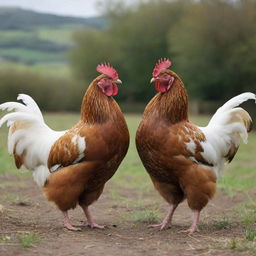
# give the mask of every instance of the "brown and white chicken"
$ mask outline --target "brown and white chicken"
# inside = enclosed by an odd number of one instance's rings
[[[194,218],[191,227],[187,230],[190,234],[198,229],[199,217],[201,211],[207,204],[214,194],[216,189],[216,181],[222,171],[224,164],[231,161],[237,152],[241,139],[246,143],[247,141],[248,133],[252,128],[252,121],[248,113],[243,109],[237,106],[250,99],[255,100],[255,94],[251,93],[243,93],[233,98],[227,102],[217,110],[206,127],[199,127],[190,122],[188,116],[188,96],[182,80],[176,73],[169,69],[171,62],[167,59],[157,61],[157,63],[153,71],[153,77],[151,82],[155,82],[155,87],[158,92],[154,98],[149,102],[145,109],[141,123],[137,131],[136,140],[137,149],[144,166],[149,174],[155,187],[161,195],[170,205],[168,213],[162,222],[158,226],[162,229],[166,228],[170,225],[174,211],[183,200],[187,199],[188,204],[194,213]]]
[[[114,174],[127,152],[129,144],[129,135],[126,123],[123,115],[117,103],[112,97],[118,93],[118,89],[117,85],[121,84],[116,70],[108,64],[102,64],[97,66],[97,71],[101,73],[89,86],[83,98],[81,109],[81,119],[72,129],[65,131],[55,131],[48,127],[39,108],[35,102],[30,96],[23,94],[18,95],[18,100],[22,100],[24,104],[16,102],[7,102],[0,105],[0,109],[15,112],[4,115],[0,121],[0,127],[6,122],[9,127],[8,144],[8,150],[14,157],[17,168],[24,166],[33,172],[34,179],[38,185],[42,187],[48,200],[54,202],[63,213],[64,217],[64,227],[71,230],[80,230],[71,224],[68,214],[68,210],[76,207],[77,203],[81,206],[86,216],[89,226],[93,228],[104,228],[95,223],[88,208],[91,204],[99,198],[103,190],[105,184]]]

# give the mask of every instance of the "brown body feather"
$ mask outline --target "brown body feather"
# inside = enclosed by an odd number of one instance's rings
[[[233,109],[232,114],[231,116],[230,114],[230,120],[228,120],[228,123],[242,123],[245,127],[248,133],[249,132],[252,130],[252,126],[253,126],[252,120],[248,112],[243,109],[238,107],[238,108]],[[238,145],[232,144],[228,153],[226,156],[227,161],[230,162],[232,161],[239,147]]]
[[[191,209],[197,210],[201,210],[213,196],[215,192],[215,188],[216,178],[215,174],[206,167],[197,163],[200,162],[210,166],[203,158],[201,154],[203,150],[200,143],[205,140],[204,134],[194,125],[188,119],[188,99],[186,91],[181,80],[174,72],[167,70],[175,79],[174,83],[169,91],[165,93],[158,93],[150,102],[147,106],[144,113],[143,119],[137,131],[136,140],[137,149],[142,161],[152,180],[155,187],[167,202],[171,204],[178,204],[186,198]],[[194,152],[190,152],[185,144],[193,140],[196,146]],[[194,161],[189,157],[193,157]]]
[[[108,97],[101,92],[96,83],[105,75],[101,75],[92,82],[87,91],[84,97],[81,109],[81,119],[78,124],[57,140],[51,150],[48,161],[48,167],[50,168],[56,164],[60,164],[63,168],[51,174],[45,185],[44,190],[48,200],[55,202],[59,208],[63,211],[73,208],[79,203],[82,206],[88,206],[100,197],[105,184],[114,174],[128,150],[129,142],[129,135],[126,123],[123,115],[119,107],[112,97]],[[84,152],[84,156],[78,163],[72,164],[78,156],[79,152],[78,147],[72,143],[72,139],[75,134],[85,139],[86,143],[86,148]]]

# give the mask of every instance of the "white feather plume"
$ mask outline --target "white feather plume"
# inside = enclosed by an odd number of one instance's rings
[[[23,165],[29,170],[33,171],[33,177],[39,186],[43,186],[47,178],[50,173],[47,166],[48,158],[52,145],[67,131],[54,131],[45,124],[41,111],[35,101],[29,96],[24,94],[20,94],[17,100],[22,100],[23,104],[15,102],[7,102],[0,105],[0,110],[16,111],[3,116],[0,120],[0,128],[6,121],[9,128],[10,126],[8,138],[8,150],[10,154],[14,154],[14,153],[23,157]]]
[[[230,150],[232,146],[239,147],[241,139],[242,139],[244,143],[247,143],[248,134],[247,129],[245,125],[244,117],[251,122],[251,118],[247,112],[238,106],[244,102],[251,99],[256,100],[256,95],[252,93],[246,92],[248,93],[243,93],[233,98],[226,102],[223,106],[218,109],[211,119],[209,123],[206,127],[199,127],[206,137],[205,141],[201,143],[204,151],[202,155],[207,162],[211,163],[216,174],[218,177],[224,165],[227,160],[226,157]]]
[[[24,94],[19,94],[17,98],[17,100],[21,100],[31,111],[39,117],[40,117],[41,120],[44,121],[42,114],[40,110],[40,109],[36,103],[33,99],[33,98],[28,95]]]

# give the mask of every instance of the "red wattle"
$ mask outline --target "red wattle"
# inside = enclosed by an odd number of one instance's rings
[[[116,84],[112,83],[113,89],[112,97],[113,96],[114,96],[118,94],[118,88]]]
[[[113,92],[113,88],[111,87],[110,87],[106,89],[105,88],[104,93],[108,96],[112,96]]]
[[[167,91],[167,87],[163,85],[158,81],[156,81],[155,86],[156,90],[160,92],[162,92],[162,93]]]

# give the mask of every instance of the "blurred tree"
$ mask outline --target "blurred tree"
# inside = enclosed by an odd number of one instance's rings
[[[74,37],[76,44],[76,48],[71,54],[71,62],[77,75],[81,78],[91,79],[96,76],[95,66],[102,61],[109,61],[118,71],[121,78],[126,86],[120,91],[119,100],[131,102],[147,102],[155,93],[154,89],[149,87],[149,81],[153,67],[157,60],[162,57],[170,57],[173,63],[173,69],[181,75],[185,82],[191,96],[208,100],[216,100],[225,99],[247,90],[253,90],[256,86],[254,82],[256,77],[254,70],[256,63],[256,0],[250,0],[172,0],[149,0],[126,8],[121,1],[108,0],[105,7],[105,15],[108,19],[109,27],[103,31],[87,30],[82,30],[76,33]]]
[[[256,74],[253,70],[256,65],[256,1],[248,0],[235,1],[221,0],[206,0],[195,2],[181,20],[169,33],[169,46],[170,52],[174,53],[175,67],[184,79],[187,85],[190,95],[209,100],[215,100],[228,98],[245,91],[256,89],[255,79]]]
[[[82,98],[85,91],[86,87],[83,83],[76,82],[71,79],[54,77],[51,76],[39,75],[36,73],[30,71],[24,72],[25,71],[9,70],[0,71],[0,102],[15,101],[19,93],[23,93],[28,94],[33,97],[38,104],[40,109],[50,111],[79,111],[80,109]]]

